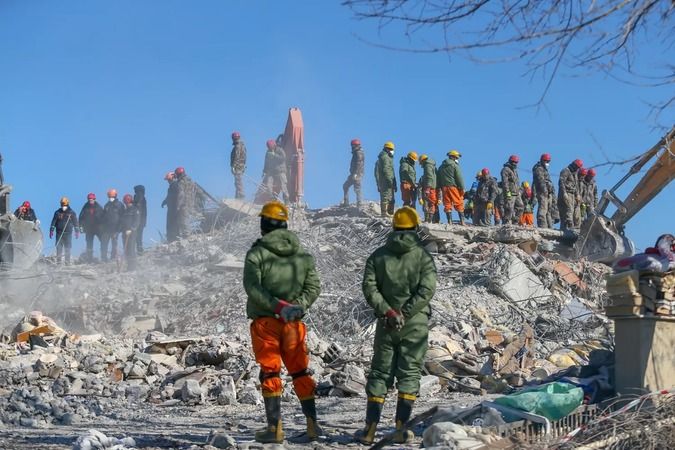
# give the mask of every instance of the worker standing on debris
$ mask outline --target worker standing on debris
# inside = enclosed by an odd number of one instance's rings
[[[496,178],[492,177],[488,168],[483,168],[480,173],[480,180],[474,198],[474,214],[473,223],[482,226],[488,226],[492,224],[492,219],[495,209],[495,201],[498,196],[499,192]]]
[[[393,157],[395,147],[393,142],[387,141],[384,145],[382,150],[378,156],[375,167],[375,177],[378,190],[380,194],[380,208],[382,217],[392,217],[395,207],[395,193],[397,190],[397,185],[394,168]]]
[[[463,178],[459,164],[459,159],[462,155],[456,150],[452,150],[447,153],[448,158],[444,160],[437,172],[438,184],[442,191],[442,200],[448,224],[452,224],[452,213],[453,207],[458,213],[461,226],[465,224],[463,213],[464,211],[464,183]]]
[[[549,168],[551,160],[551,156],[548,152],[541,155],[539,162],[534,165],[532,170],[533,174],[533,185],[532,189],[538,206],[537,215],[537,226],[541,228],[552,228],[553,226],[551,209],[555,207],[550,200],[555,199],[555,189],[550,177]]]
[[[416,195],[417,185],[416,187],[417,178],[415,166],[418,156],[416,152],[411,151],[404,157],[400,159],[399,166],[399,175],[402,200],[403,205],[411,207],[415,210]]]
[[[231,171],[234,177],[235,183],[235,199],[245,199],[243,177],[246,168],[247,152],[246,147],[238,131],[234,131],[231,135],[232,141],[232,148],[230,156],[230,163]]]
[[[95,193],[89,193],[87,196],[87,200],[80,211],[79,218],[80,231],[85,233],[86,248],[85,261],[91,263],[93,260],[93,252],[94,238],[98,236],[99,242],[102,242],[101,237],[101,229],[104,212],[103,207],[97,202]]]
[[[593,214],[597,210],[598,198],[597,185],[595,177],[596,173],[595,169],[591,168],[587,172],[583,180],[584,186],[583,192],[584,197],[582,201],[584,205],[584,213],[582,216],[582,220]]]
[[[558,207],[560,215],[561,225],[561,230],[573,229],[574,225],[575,203],[580,200],[579,193],[578,171],[583,167],[583,163],[580,159],[576,159],[563,169],[560,174],[559,180],[558,203]]]
[[[104,207],[104,213],[102,222],[101,255],[101,260],[104,262],[108,261],[108,244],[111,243],[110,259],[117,259],[118,239],[120,231],[120,219],[124,209],[124,205],[117,199],[117,189],[109,189],[107,193],[108,197],[108,201]]]
[[[134,188],[134,195],[133,202],[139,213],[140,217],[140,221],[135,233],[135,241],[137,253],[142,254],[144,250],[143,247],[143,231],[147,224],[147,201],[145,195],[145,187],[142,185],[136,185]]]
[[[473,224],[477,225],[478,223],[474,216],[476,195],[476,192],[480,182],[482,174],[480,170],[476,174],[475,179],[470,188],[464,195],[465,202],[465,206],[464,215],[465,219],[471,219]]]
[[[428,157],[428,155],[422,155],[420,158],[420,163],[423,169],[423,174],[420,180],[420,184],[422,191],[424,218],[425,222],[429,223],[433,222],[438,208],[437,181],[436,164],[434,160]]]
[[[522,184],[522,188],[520,191],[521,202],[523,206],[523,211],[520,217],[519,222],[520,225],[532,227],[534,224],[534,207],[536,203],[536,199],[530,186],[529,182],[525,181]]]
[[[169,171],[164,178],[168,184],[167,195],[161,205],[163,207],[167,206],[166,227],[166,236],[167,242],[173,242],[178,239],[177,220],[176,206],[177,190],[178,186],[175,182],[175,171]]]
[[[343,185],[343,201],[342,206],[346,207],[349,206],[349,189],[352,185],[356,196],[357,207],[361,207],[363,202],[362,193],[362,182],[365,164],[365,156],[359,139],[353,139],[351,142],[351,147],[352,155],[350,165],[350,173]]]
[[[50,239],[56,235],[57,263],[61,264],[63,255],[65,252],[65,260],[66,266],[70,264],[71,257],[72,239],[73,232],[75,233],[75,237],[79,239],[79,227],[77,215],[70,207],[70,203],[68,197],[62,197],[60,201],[60,208],[55,211],[50,228]]]
[[[136,269],[136,233],[140,227],[141,221],[141,213],[134,201],[134,199],[130,194],[126,194],[123,198],[124,208],[120,220],[120,228],[123,238],[123,245],[125,257],[127,264],[127,270],[132,271]]]
[[[428,343],[428,323],[431,310],[429,304],[435,292],[437,279],[436,268],[432,257],[424,248],[417,234],[419,217],[413,208],[404,207],[396,211],[393,220],[393,231],[389,236],[385,245],[376,250],[367,260],[362,287],[365,298],[378,319],[375,334],[373,357],[366,387],[367,403],[365,428],[357,432],[356,437],[363,444],[372,445],[388,389],[397,381],[398,397],[395,420],[396,428],[395,443],[406,443],[412,439],[412,432],[405,430],[404,426],[411,416],[414,402],[419,391],[422,366]]]
[[[264,205],[260,214],[261,238],[256,241],[246,255],[243,280],[247,296],[247,315],[252,321],[250,326],[253,350],[256,360],[260,366],[260,381],[265,404],[267,427],[255,434],[255,440],[262,443],[282,443],[284,438],[280,411],[283,388],[280,376],[282,360],[293,381],[294,389],[300,401],[303,413],[307,419],[307,435],[310,440],[315,440],[323,434],[317,422],[315,399],[315,383],[308,368],[309,358],[306,343],[306,327],[301,319],[320,294],[320,283],[313,257],[304,251],[296,235],[288,229],[288,211],[285,205],[276,200]]]
[[[503,212],[502,223],[505,225],[519,223],[519,218],[516,213],[521,206],[520,197],[520,183],[517,168],[520,158],[516,155],[511,155],[508,161],[504,165],[501,171],[502,186],[503,206],[504,210]]]
[[[286,155],[282,147],[274,140],[271,139],[266,142],[267,151],[265,159],[263,175],[263,184],[270,195],[274,196],[279,188],[279,198],[283,198],[283,201],[289,202],[288,186],[286,172]]]
[[[183,238],[188,236],[191,230],[190,223],[190,217],[194,210],[196,199],[196,190],[194,185],[187,175],[184,167],[177,167],[174,172],[174,180],[176,192],[175,205],[176,228],[177,236]]]
[[[14,214],[18,220],[28,221],[36,223],[38,222],[35,212],[31,206],[30,201],[24,201],[20,207],[15,210]]]

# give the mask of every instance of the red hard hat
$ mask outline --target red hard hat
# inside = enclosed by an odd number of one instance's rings
[[[271,150],[275,148],[276,146],[276,141],[272,139],[268,140],[267,139],[266,145],[267,149]]]
[[[240,133],[237,131],[233,131],[231,135],[232,139],[239,139],[240,137]]]
[[[94,193],[90,193],[87,195],[87,199],[90,200],[94,200],[96,199],[96,195]]]
[[[361,144],[360,140],[358,139],[353,139],[351,142],[351,146],[360,146]]]
[[[583,176],[587,175],[588,171],[586,168],[581,168],[580,170],[580,174]]]
[[[177,175],[181,175],[185,174],[185,169],[182,167],[177,167],[175,170],[175,174]]]
[[[133,203],[133,197],[129,194],[125,194],[123,198],[123,202],[128,205],[132,203]]]
[[[31,205],[29,201],[24,201],[22,205],[22,207],[27,208],[25,209],[30,209],[31,207]]]
[[[579,159],[575,159],[573,163],[579,168],[582,168],[583,166],[583,161]]]
[[[551,155],[549,153],[545,153],[541,155],[541,160],[546,162],[550,162],[551,160]]]
[[[520,160],[518,156],[516,155],[511,155],[509,159],[509,162],[519,163]]]
[[[488,168],[483,168],[481,172],[482,175],[485,176],[489,176],[490,172]]]
[[[595,169],[592,168],[588,170],[588,175],[592,176],[590,177],[594,177],[596,176],[596,172]]]

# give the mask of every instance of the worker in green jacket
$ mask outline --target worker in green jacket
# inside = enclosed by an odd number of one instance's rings
[[[411,151],[404,157],[399,160],[399,175],[402,200],[403,205],[415,208],[417,188],[417,177],[415,168],[415,164],[418,159],[417,152]]]
[[[367,260],[362,287],[365,298],[378,318],[374,343],[374,353],[366,387],[367,398],[366,427],[356,433],[356,437],[362,444],[369,444],[373,442],[377,425],[380,419],[387,391],[397,379],[398,399],[396,410],[396,434],[393,440],[397,443],[406,443],[412,439],[412,433],[403,429],[411,415],[414,402],[419,391],[422,365],[427,348],[428,324],[431,309],[429,304],[435,292],[437,277],[435,264],[431,256],[424,248],[417,234],[420,221],[415,209],[404,207],[396,211],[393,218],[393,231],[385,244],[374,252]]]
[[[437,183],[442,193],[442,200],[448,224],[452,224],[452,210],[453,208],[458,212],[461,226],[465,224],[464,219],[464,183],[461,169],[458,162],[462,155],[456,150],[452,150],[447,153],[448,158],[444,160],[437,172]]]
[[[255,434],[255,440],[262,443],[282,443],[284,438],[280,413],[282,386],[280,375],[282,360],[291,379],[307,420],[307,437],[311,440],[317,440],[323,433],[317,422],[315,399],[315,383],[308,368],[309,358],[306,343],[306,328],[301,319],[320,294],[320,282],[315,266],[314,258],[303,250],[296,235],[287,229],[288,211],[285,205],[277,201],[265,204],[260,214],[262,238],[256,241],[246,255],[243,282],[248,298],[246,307],[248,318],[253,320],[250,326],[253,351],[260,368],[260,378],[268,426]]]
[[[393,159],[394,147],[393,141],[387,141],[384,146],[378,157],[375,167],[375,177],[378,190],[380,194],[381,217],[391,217],[394,211],[395,205],[395,199],[394,195],[397,190]]]
[[[423,205],[425,216],[425,222],[429,223],[433,222],[437,213],[438,205],[436,164],[434,160],[428,157],[428,155],[421,155],[420,160],[423,170],[423,174],[419,183],[422,191]]]

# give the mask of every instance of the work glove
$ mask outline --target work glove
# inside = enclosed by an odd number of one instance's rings
[[[130,236],[132,232],[131,230],[126,230],[125,232],[125,236]]]
[[[304,310],[301,306],[289,304],[289,305],[285,306],[281,309],[280,314],[281,318],[286,322],[292,322],[300,320],[304,314]]]
[[[512,196],[511,192],[506,192],[506,198],[510,198]]]
[[[397,311],[393,309],[389,309],[385,315],[385,322],[387,327],[399,331],[402,329],[405,324],[405,319],[403,315]]]
[[[487,202],[486,207],[486,209],[491,210],[495,207],[494,206],[492,202]]]
[[[419,204],[422,205],[424,205],[424,201],[421,197],[419,200]]]
[[[56,228],[52,227],[51,226],[49,234],[49,238],[52,239],[54,237],[54,233],[55,229]]]

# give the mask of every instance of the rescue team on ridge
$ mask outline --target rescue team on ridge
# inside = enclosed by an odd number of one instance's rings
[[[392,217],[395,205],[395,194],[400,187],[402,204],[415,209],[418,201],[422,205],[425,222],[440,223],[439,210],[442,204],[448,224],[452,222],[452,210],[457,211],[460,225],[464,225],[469,218],[474,225],[511,224],[534,226],[534,210],[537,205],[536,226],[543,228],[552,228],[554,224],[560,222],[561,230],[579,228],[582,221],[597,208],[598,198],[595,169],[584,169],[581,159],[574,160],[560,172],[557,194],[549,172],[551,154],[544,153],[532,169],[533,181],[520,181],[518,173],[520,158],[512,154],[501,169],[499,182],[486,167],[476,173],[475,182],[466,190],[460,162],[461,154],[456,150],[450,150],[438,169],[435,161],[427,155],[418,156],[416,152],[410,152],[399,160],[399,182],[396,177],[394,163],[394,143],[387,141],[377,158],[374,174],[380,198],[380,208],[382,217]],[[362,185],[365,157],[360,140],[354,138],[351,142],[352,156],[349,175],[343,186],[344,199],[342,205],[349,206],[349,189],[353,187],[356,195],[357,208],[363,204]],[[417,178],[416,163],[422,167],[421,177]]]
[[[309,369],[309,355],[306,344],[306,327],[301,319],[320,294],[320,283],[313,256],[305,252],[295,234],[288,229],[288,210],[282,202],[274,201],[264,205],[260,214],[261,238],[256,241],[246,255],[243,282],[247,297],[247,315],[252,320],[250,331],[255,358],[260,367],[260,380],[264,401],[267,426],[255,434],[255,440],[262,443],[282,443],[284,439],[281,410],[282,382],[281,378],[282,362],[290,376],[307,422],[306,437],[312,442],[324,434],[318,423],[315,396],[315,382]],[[419,389],[423,360],[427,350],[429,319],[431,313],[430,302],[436,290],[437,273],[433,258],[424,248],[417,234],[421,219],[413,208],[404,206],[393,213],[393,230],[386,243],[367,258],[362,285],[363,294],[377,317],[373,356],[366,386],[367,399],[365,425],[354,437],[365,445],[373,443],[387,393],[396,384],[398,395],[395,418],[394,443],[407,443],[414,437],[404,426],[410,418]]]

